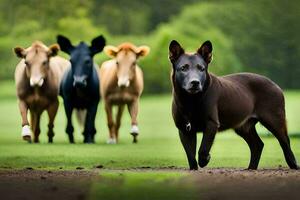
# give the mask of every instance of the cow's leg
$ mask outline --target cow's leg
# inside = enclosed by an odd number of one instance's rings
[[[84,133],[83,131],[84,139],[84,143],[94,143],[94,137],[96,133],[95,122],[96,114],[97,112],[98,102],[99,101],[95,102],[91,105],[90,106],[87,110],[87,112],[85,122]]]
[[[211,148],[216,134],[218,129],[218,125],[213,122],[209,121],[206,125],[206,126],[203,132],[203,137],[201,143],[201,145],[198,152],[198,161],[199,165],[201,168],[206,166],[210,160],[210,155],[209,153]]]
[[[67,119],[67,123],[66,132],[68,135],[70,144],[71,143],[75,143],[74,140],[73,131],[74,133],[74,128],[72,124],[72,118],[73,106],[68,102],[64,101],[64,106]]]
[[[137,137],[139,133],[138,123],[137,121],[138,107],[139,99],[135,99],[134,101],[128,104],[128,108],[131,118],[131,134],[133,137],[133,143],[137,143]]]
[[[300,168],[297,164],[297,162],[293,153],[290,146],[290,141],[287,132],[286,122],[284,114],[280,113],[276,115],[276,113],[270,113],[270,116],[266,116],[262,119],[260,121],[277,139],[283,151],[285,158],[286,161],[288,165],[291,169],[300,169]]]
[[[22,120],[22,131],[21,136],[22,134],[23,139],[29,142],[31,142],[31,130],[28,119],[27,115],[28,111],[28,107],[26,103],[22,100],[19,100],[19,108]]]
[[[48,115],[49,119],[48,128],[48,143],[52,143],[53,142],[53,138],[55,134],[54,135],[53,127],[54,129],[54,124],[55,116],[56,116],[59,104],[58,99],[56,99],[54,103],[53,101],[52,105],[51,103],[47,110]]]
[[[186,132],[179,130],[179,134],[181,142],[183,146],[187,156],[190,169],[191,170],[197,170],[198,168],[197,162],[195,157],[196,155],[196,151],[197,137],[195,132]]]
[[[112,106],[110,103],[106,102],[105,103],[105,107],[107,118],[107,123],[109,130],[109,137],[107,141],[108,144],[114,144],[116,143],[115,126],[113,119]]]
[[[118,108],[116,119],[116,127],[115,131],[116,137],[117,143],[118,141],[119,134],[119,130],[121,123],[121,119],[124,109],[124,105],[119,105]]]
[[[41,113],[36,111],[29,112],[31,113],[31,123],[34,136],[34,143],[39,143],[40,126],[40,119]]]
[[[250,163],[249,164],[248,169],[257,169],[260,159],[264,144],[258,135],[256,130],[255,128],[255,124],[258,122],[256,121],[251,120],[247,122],[243,125],[243,126],[237,129],[235,129],[235,132],[244,139],[247,143],[250,149],[251,155]]]

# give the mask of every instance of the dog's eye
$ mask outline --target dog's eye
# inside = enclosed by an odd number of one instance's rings
[[[180,69],[182,71],[187,71],[189,69],[189,65],[186,64],[186,65],[181,66]]]
[[[206,68],[198,64],[197,67],[200,71],[204,71],[205,69]]]

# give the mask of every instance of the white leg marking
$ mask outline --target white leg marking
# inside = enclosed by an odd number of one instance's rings
[[[114,138],[110,138],[107,140],[107,144],[116,144],[116,139]]]
[[[29,125],[24,125],[22,128],[22,135],[21,133],[22,137],[27,136],[31,136],[31,129]]]
[[[139,129],[137,125],[132,125],[131,130],[130,134],[131,133],[139,134]]]

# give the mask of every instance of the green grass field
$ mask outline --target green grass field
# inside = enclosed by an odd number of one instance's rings
[[[65,127],[65,116],[63,110],[63,106],[60,106],[55,125],[55,129],[56,135],[54,139],[54,144],[47,144],[46,126],[48,118],[46,114],[43,115],[41,126],[42,132],[40,136],[41,144],[28,144],[21,139],[21,118],[19,114],[16,98],[14,94],[14,85],[10,82],[5,82],[0,85],[0,125],[1,129],[0,134],[0,168],[24,168],[29,167],[41,169],[74,169],[78,167],[82,167],[86,169],[90,169],[102,164],[107,169],[124,169],[144,167],[159,168],[165,168],[173,166],[183,168],[188,168],[185,154],[179,140],[178,134],[171,117],[171,95],[151,96],[144,96],[141,100],[139,118],[140,129],[139,144],[132,144],[132,139],[129,133],[130,125],[130,120],[129,115],[126,111],[122,121],[122,126],[120,132],[120,143],[117,145],[109,145],[105,143],[108,136],[108,130],[106,124],[106,119],[102,103],[98,110],[96,122],[97,126],[96,144],[90,145],[82,144],[83,139],[81,133],[80,128],[75,122],[75,131],[76,144],[72,145],[68,143],[67,137],[64,131]],[[212,157],[211,161],[208,166],[209,168],[220,167],[227,167],[246,168],[248,164],[250,154],[248,147],[245,142],[231,131],[228,131],[218,134],[211,153]],[[296,91],[286,91],[286,107],[289,131],[291,135],[291,142],[292,148],[298,160],[300,160],[300,124],[298,120],[300,93]],[[258,131],[262,134],[265,145],[259,167],[268,168],[276,167],[279,165],[286,166],[280,146],[275,138],[258,124]],[[199,145],[202,135],[198,134],[198,145]]]

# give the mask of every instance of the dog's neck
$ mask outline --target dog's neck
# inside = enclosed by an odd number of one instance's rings
[[[212,81],[211,77],[209,73],[207,73],[207,79],[206,81],[202,92],[195,94],[190,94],[183,89],[176,83],[175,76],[172,76],[173,92],[173,103],[175,103],[177,110],[180,114],[184,120],[185,127],[187,132],[191,132],[193,125],[192,123],[193,117],[194,112],[195,114],[195,110],[201,109],[201,103],[203,102],[203,98],[205,98],[206,93],[210,86]]]

